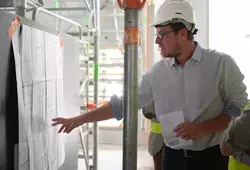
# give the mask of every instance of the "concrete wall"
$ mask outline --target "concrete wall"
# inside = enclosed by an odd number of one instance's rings
[[[195,35],[195,40],[199,42],[202,47],[207,48],[208,48],[209,36],[209,32],[208,28],[209,24],[208,2],[208,0],[192,0],[192,5],[195,11],[196,19],[196,26],[199,31],[198,32],[196,36]]]

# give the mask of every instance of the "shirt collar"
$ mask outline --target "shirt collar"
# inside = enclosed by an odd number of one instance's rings
[[[196,47],[194,52],[191,58],[192,59],[197,61],[201,61],[202,53],[202,49],[200,45],[199,46],[198,42],[195,41],[194,44],[195,42]]]
[[[197,61],[201,61],[201,57],[202,49],[198,42],[194,41],[196,42],[194,42],[196,46],[195,49],[195,51],[194,51],[192,56],[191,59]],[[166,62],[171,66],[175,66],[173,65],[179,66],[179,65],[176,60],[175,58],[167,58],[163,60],[165,60],[165,62]]]

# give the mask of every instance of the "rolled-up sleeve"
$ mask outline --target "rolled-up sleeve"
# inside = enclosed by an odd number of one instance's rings
[[[117,95],[113,95],[112,97],[111,95],[110,102],[112,106],[113,113],[113,117],[117,119],[117,120],[121,120],[123,117],[122,111],[123,105],[123,97],[118,98]]]
[[[219,88],[220,86],[220,91],[224,99],[225,103],[225,108],[224,112],[227,113],[232,116],[238,116],[241,114],[241,110],[247,106],[249,102],[247,98],[248,96],[246,92],[246,85],[243,83],[244,77],[239,68],[235,62],[230,56],[226,55],[225,55],[222,62],[220,72],[220,83]]]
[[[144,75],[139,85],[138,90],[138,110],[149,103],[153,100],[152,89],[151,84],[149,79],[150,77],[149,73],[148,73]],[[114,95],[110,97],[110,102],[112,106],[113,113],[113,117],[117,119],[117,120],[121,120],[123,117],[123,104],[124,104],[123,100],[124,96],[118,97],[116,96],[118,95]]]
[[[228,129],[225,130],[222,141],[233,153],[239,152],[248,151],[250,150],[250,110],[246,110],[238,117],[237,117],[233,120],[232,121],[229,126]]]

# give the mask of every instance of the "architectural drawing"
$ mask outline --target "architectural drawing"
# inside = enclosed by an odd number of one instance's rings
[[[63,101],[63,47],[60,47],[60,40],[57,36],[32,28],[23,25],[21,38],[16,34],[12,41],[13,45],[15,57],[17,78],[19,107],[19,115],[21,122],[19,122],[19,128],[21,133],[19,133],[19,169],[26,170],[57,170],[63,163],[65,157],[64,144],[64,136],[57,133],[58,129],[51,126],[52,118],[63,115],[64,114]],[[19,42],[21,42],[22,47],[22,51],[19,52]]]

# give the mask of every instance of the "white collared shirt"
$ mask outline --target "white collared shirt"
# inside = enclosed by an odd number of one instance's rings
[[[202,122],[216,117],[223,113],[234,114],[240,115],[241,110],[248,102],[247,98],[246,87],[243,81],[244,77],[234,61],[230,56],[216,51],[201,48],[197,42],[196,48],[191,58],[186,62],[184,67],[179,67],[174,58],[166,60],[162,60],[155,64],[149,72],[144,75],[138,89],[138,110],[149,103],[154,99],[156,115],[158,119],[160,115],[179,110],[183,110],[185,121],[194,122]],[[183,149],[194,150],[202,150],[220,143],[221,132],[205,136],[199,140],[194,141],[192,145],[185,146]],[[123,116],[123,97],[119,98],[116,95],[112,96],[110,101],[112,105],[114,117],[120,120]]]

